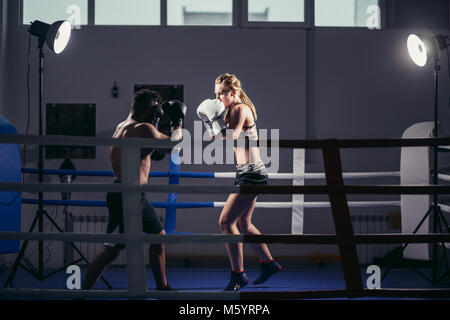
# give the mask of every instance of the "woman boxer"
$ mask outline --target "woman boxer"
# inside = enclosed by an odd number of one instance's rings
[[[224,73],[215,80],[215,97],[222,102],[225,109],[224,113],[220,109],[220,103],[216,100],[210,100],[198,108],[198,115],[207,123],[220,123],[217,118],[221,115],[226,125],[226,129],[232,129],[234,140],[247,137],[251,140],[258,140],[256,125],[257,117],[255,107],[242,88],[239,79],[233,74]],[[232,234],[261,235],[260,231],[252,224],[251,220],[258,195],[230,194],[220,215],[219,222],[223,234]],[[259,147],[241,147],[238,141],[238,146],[234,148],[237,165],[235,185],[266,185],[268,178],[267,171],[260,157]],[[225,243],[232,270],[230,282],[224,291],[237,291],[251,282],[244,272],[243,253],[243,243]],[[250,243],[252,248],[260,259],[259,264],[261,268],[260,276],[252,283],[257,284],[264,283],[269,277],[281,270],[281,266],[273,259],[266,243]],[[226,138],[225,130],[222,130],[222,137]],[[210,130],[213,134],[218,131]]]

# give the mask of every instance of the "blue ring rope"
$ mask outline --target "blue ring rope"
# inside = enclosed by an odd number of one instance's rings
[[[107,207],[106,201],[96,200],[59,200],[55,199],[53,200],[44,200],[43,203],[47,205],[65,205],[69,206],[90,207]],[[179,209],[186,208],[199,208],[214,207],[214,202],[177,202],[175,207]],[[153,207],[158,208],[167,208],[167,202],[149,202]],[[23,204],[38,204],[38,199],[31,199],[23,198],[22,201]]]
[[[166,202],[149,202],[156,208],[166,208],[166,213],[165,230],[167,234],[175,233],[176,221],[176,210],[183,208],[195,208],[214,207],[214,202],[177,202],[178,195],[175,193],[168,194]],[[169,172],[150,172],[148,177],[169,177],[169,184],[179,184],[179,177],[188,178],[215,178],[214,172],[180,172],[179,159],[179,154],[170,154]],[[43,174],[56,175],[89,176],[112,177],[113,171],[87,170],[72,170],[50,169],[43,169]],[[106,201],[91,201],[69,200],[44,200],[44,204],[51,205],[83,206],[102,207],[106,207]],[[39,170],[34,168],[22,168],[22,173],[39,173]],[[38,199],[23,199],[21,203],[32,204],[38,204]]]

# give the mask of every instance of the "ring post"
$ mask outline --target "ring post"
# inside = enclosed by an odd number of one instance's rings
[[[122,191],[123,199],[123,203],[124,231],[126,239],[125,243],[127,253],[126,258],[127,262],[128,280],[128,290],[130,298],[145,298],[147,286],[145,263],[142,236],[143,231],[140,195],[135,192]],[[122,185],[126,189],[140,185],[140,176],[138,159],[140,159],[140,147],[128,146],[125,145],[121,147],[122,151]]]
[[[170,234],[175,232],[176,222],[176,217],[177,193],[169,193],[167,198],[166,217],[165,227],[166,233]],[[180,158],[179,153],[172,152],[170,155],[169,166],[169,184],[179,184],[179,176],[180,168],[179,164],[180,162]]]
[[[356,245],[353,239],[354,233],[348,204],[342,172],[342,164],[337,140],[329,140],[322,149],[324,165],[326,177],[326,182],[329,189],[329,197],[336,233],[343,271],[348,294],[349,298],[362,296],[363,288],[358,259]]]

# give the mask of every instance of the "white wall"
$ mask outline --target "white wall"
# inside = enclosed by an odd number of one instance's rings
[[[280,128],[282,138],[305,138],[305,54],[305,30],[293,29],[177,28],[109,27],[85,27],[74,31],[71,41],[65,52],[58,56],[46,49],[45,68],[45,102],[88,102],[97,104],[97,136],[111,136],[116,125],[126,117],[129,111],[134,84],[184,84],[185,101],[190,108],[185,127],[193,133],[193,121],[198,120],[195,111],[200,102],[213,96],[215,78],[222,72],[236,73],[242,81],[245,90],[257,107],[259,118],[258,125],[260,129]],[[23,133],[26,127],[26,55],[28,34],[25,26],[11,25],[10,35],[13,40],[8,43],[7,75],[9,80],[5,85],[6,93],[6,107],[3,114]],[[179,213],[177,231],[220,233],[217,222],[219,209],[189,209]],[[38,134],[37,52],[36,39],[32,39],[31,66],[31,84],[32,104],[30,134]],[[282,223],[273,224],[272,211],[261,211],[256,219],[265,233],[287,233],[290,229],[289,210],[283,210]],[[110,170],[106,148],[98,148],[96,160],[74,160],[76,167],[82,169]],[[186,165],[181,169],[188,171],[234,171],[233,165],[202,166]],[[281,160],[284,173],[292,170],[291,150],[283,150]],[[27,229],[36,208],[25,204],[23,210],[24,229]],[[32,146],[27,153],[27,166],[36,166],[37,152]],[[104,194],[81,194],[72,196],[75,199],[104,199]],[[226,253],[221,245],[206,249],[202,246],[195,252]],[[192,246],[170,246],[169,252],[193,252]],[[117,79],[120,95],[118,99],[111,98],[110,88]],[[62,160],[45,160],[45,168],[58,168]],[[193,195],[187,201],[213,201],[212,197]],[[167,161],[155,163],[152,170],[167,170]],[[98,212],[104,209],[71,208],[83,212]],[[166,195],[149,195],[152,200],[164,200]],[[60,198],[60,194],[45,194],[46,198]],[[206,183],[233,183],[230,179]],[[214,197],[218,201],[225,201],[226,195]],[[205,181],[195,180],[188,183],[205,183]],[[223,43],[232,43],[230,47],[223,47]],[[180,196],[180,201],[186,201],[186,196]],[[24,195],[24,197],[36,197],[36,195]],[[50,206],[48,212],[55,212]]]

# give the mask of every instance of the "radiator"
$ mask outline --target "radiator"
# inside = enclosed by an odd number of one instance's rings
[[[106,233],[106,229],[108,220],[108,215],[94,215],[90,213],[85,214],[73,214],[73,232],[78,233],[88,233],[99,234]],[[101,251],[104,246],[104,243],[94,242],[74,242],[74,243],[85,257],[90,261]],[[116,266],[126,266],[126,250],[123,250],[119,256],[111,265]],[[65,248],[70,259],[73,258],[77,259],[80,256],[70,247]],[[147,255],[149,244],[144,244],[146,261],[148,259]],[[80,262],[79,265],[85,265],[88,263]]]
[[[390,220],[390,215],[386,213],[374,214],[368,214],[363,213],[351,215],[354,233],[359,234],[390,233],[399,233],[400,229],[394,229]],[[92,233],[97,234],[106,233],[106,228],[108,219],[108,215],[95,215],[89,213],[85,214],[73,214],[73,232],[78,233]],[[374,258],[381,258],[387,253],[400,245],[398,244],[359,244],[357,248],[358,259],[360,264],[372,264]],[[90,262],[103,247],[103,243],[85,242],[76,242],[74,243]],[[126,266],[126,250],[123,250],[121,254],[112,264],[118,266]],[[69,251],[70,259],[79,257],[77,253],[73,251],[71,247],[66,247],[66,251]],[[146,259],[148,259],[147,255],[149,244],[144,245]],[[80,263],[82,266],[84,263]]]
[[[378,214],[352,214],[351,216],[354,234],[364,234],[387,233],[397,233],[401,232],[400,229],[397,229],[392,226],[394,224],[390,220],[392,216],[386,213],[382,213]],[[385,256],[385,254],[400,246],[400,244],[358,244],[357,249],[358,259],[360,264],[372,264],[374,258],[381,258]]]

